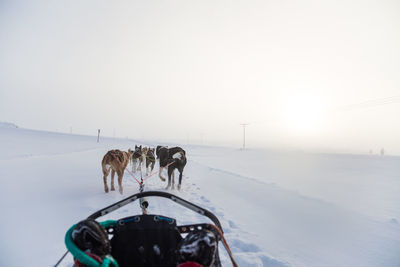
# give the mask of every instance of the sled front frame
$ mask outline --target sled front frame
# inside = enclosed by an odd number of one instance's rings
[[[93,220],[110,213],[130,203],[142,198],[147,197],[158,197],[167,198],[191,210],[209,218],[219,229],[223,232],[221,224],[216,216],[211,212],[207,210],[185,200],[172,194],[166,192],[154,191],[147,191],[132,195],[122,200],[100,210],[94,213],[87,218]]]

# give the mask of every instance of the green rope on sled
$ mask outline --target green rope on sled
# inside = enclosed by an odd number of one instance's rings
[[[118,267],[118,264],[115,259],[108,255],[104,258],[102,263],[100,263],[95,260],[89,256],[81,250],[76,246],[72,239],[72,231],[75,229],[76,225],[73,225],[67,232],[65,236],[65,243],[68,250],[77,260],[86,266],[91,267],[107,267],[111,266]],[[104,222],[100,222],[100,223],[103,227],[107,227],[116,225],[117,221],[113,220],[109,220]]]

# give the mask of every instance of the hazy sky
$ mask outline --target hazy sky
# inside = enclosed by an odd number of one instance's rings
[[[247,129],[247,145],[252,146],[278,146],[356,152],[378,151],[383,146],[389,154],[400,153],[400,0],[354,1],[285,0],[261,1],[154,1],[150,0],[142,1],[10,1],[0,0],[0,121],[13,122],[22,127],[67,132],[94,134],[100,127],[105,135],[123,137],[196,142],[228,144],[240,146],[242,134],[240,123],[250,123]]]

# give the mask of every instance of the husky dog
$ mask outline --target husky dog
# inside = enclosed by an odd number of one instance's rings
[[[166,181],[166,180],[162,175],[162,171],[166,166],[168,163],[168,158],[169,154],[168,151],[168,147],[162,146],[157,146],[156,151],[156,155],[159,162],[160,169],[159,170],[159,177],[162,181]]]
[[[142,150],[142,155],[146,155],[148,150],[150,149],[147,147],[143,147]]]
[[[132,172],[136,172],[136,170],[141,170],[141,166],[143,161],[142,152],[142,148],[141,144],[140,146],[135,145],[135,149],[134,151],[128,150],[132,152],[131,160],[132,162]]]
[[[146,154],[146,175],[148,175],[148,170],[150,166],[150,172],[153,171],[155,163],[155,159],[156,160],[154,155],[155,149],[153,148],[149,148]]]
[[[159,159],[160,149],[163,148],[168,148],[168,146],[164,146],[158,145],[156,148],[156,158]]]
[[[161,173],[164,168],[168,165],[168,184],[166,189],[169,189],[172,185],[172,189],[174,189],[174,169],[178,169],[179,173],[179,177],[178,190],[180,190],[181,186],[182,176],[183,170],[187,162],[186,156],[186,152],[182,148],[178,147],[169,148],[163,147],[158,148],[158,154],[160,166],[159,176],[162,181],[166,181],[165,180]],[[171,182],[172,179],[172,183]]]
[[[118,150],[109,150],[104,156],[101,164],[103,173],[104,189],[107,194],[109,191],[107,183],[107,178],[111,169],[111,191],[115,191],[114,182],[114,176],[116,172],[118,176],[119,193],[123,194],[122,179],[123,175],[126,167],[132,154],[132,151],[126,152]]]

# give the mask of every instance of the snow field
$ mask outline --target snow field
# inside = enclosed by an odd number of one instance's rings
[[[208,147],[181,145],[187,152],[188,162],[185,168],[181,191],[169,191],[211,211],[219,218],[224,229],[226,238],[240,266],[397,266],[400,262],[400,210],[398,178],[400,158],[394,157],[381,158],[351,155],[312,154],[257,150],[242,151],[228,148]],[[101,159],[108,150],[118,148],[126,150],[141,142],[132,140],[104,139],[98,144],[95,137],[81,136],[42,132],[18,128],[2,127],[0,131],[0,177],[3,189],[0,198],[2,213],[0,251],[0,266],[53,266],[65,251],[64,234],[69,227],[98,210],[139,191],[138,185],[128,173],[123,176],[124,196],[115,191],[104,193],[101,169]],[[165,215],[177,219],[178,224],[208,222],[207,219],[168,200],[159,198],[149,198],[149,213]],[[139,203],[135,202],[99,219],[115,219],[141,213]],[[166,184],[155,175],[146,182],[145,190],[164,190]],[[220,244],[220,255],[224,266],[229,266],[229,258]],[[72,258],[69,254],[60,266],[72,266]],[[141,144],[154,146],[158,143],[145,143]]]

